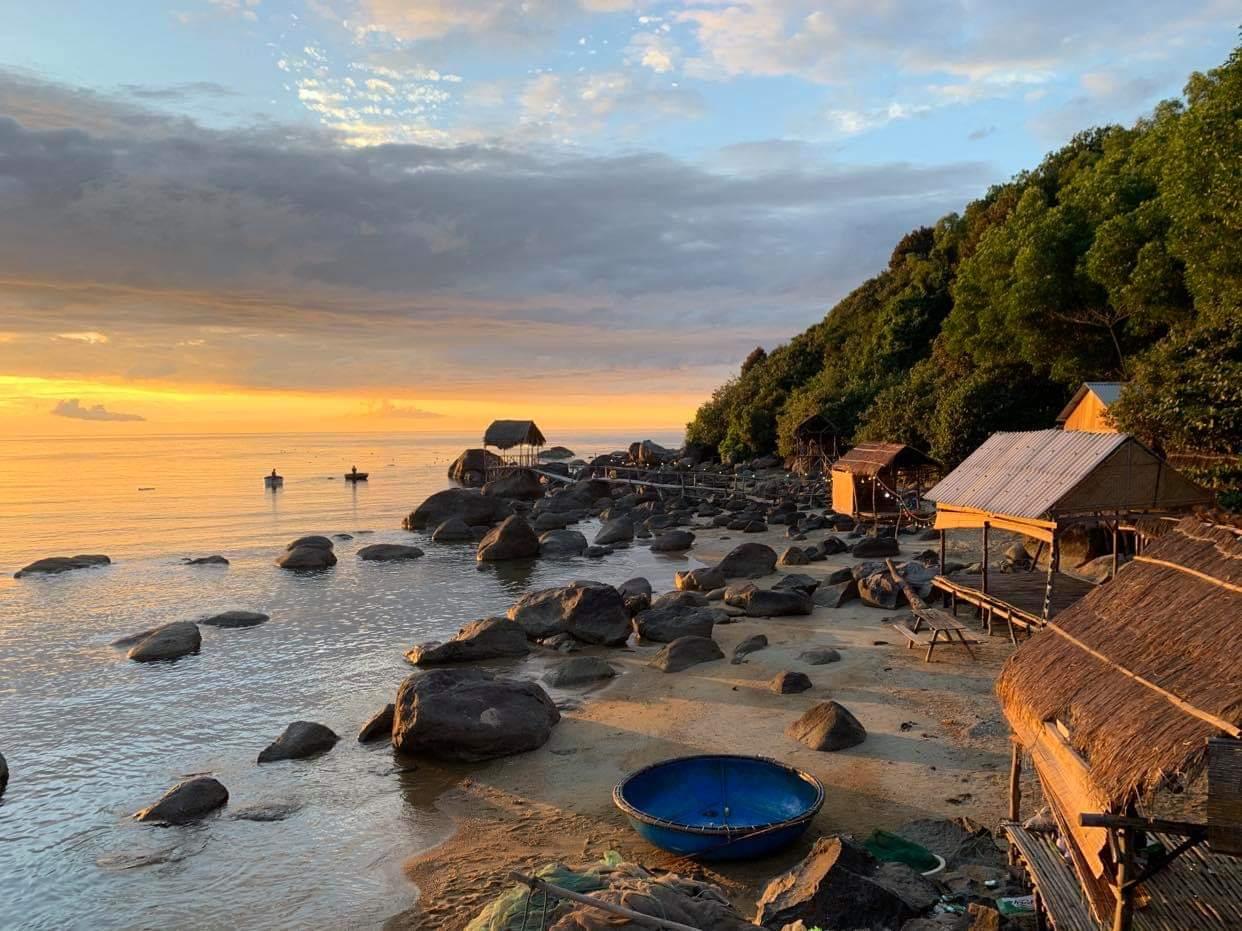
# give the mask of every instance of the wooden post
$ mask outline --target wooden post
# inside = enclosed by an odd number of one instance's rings
[[[1133,862],[1135,835],[1132,829],[1124,828],[1117,831],[1116,838],[1119,856],[1116,877],[1116,887],[1117,899],[1112,928],[1116,931],[1130,931],[1132,916],[1133,890],[1126,887],[1133,875]]]
[[[939,544],[939,573],[943,575],[945,570],[946,558],[946,535],[947,531],[941,529]]]
[[[1119,515],[1114,521],[1112,528],[1112,563],[1110,579],[1115,578],[1119,567],[1119,531],[1118,533]]]
[[[1022,759],[1022,748],[1017,740],[1013,738],[1010,775],[1009,808],[1009,821],[1016,822],[1020,820],[1021,787]]]
[[[989,523],[984,521],[982,529],[982,551],[981,574],[981,590],[984,594],[988,594],[988,577],[989,547]]]
[[[1042,616],[1045,621],[1049,620],[1051,615],[1051,605],[1055,575],[1059,567],[1059,541],[1056,530],[1054,530],[1049,556],[1048,570]]]

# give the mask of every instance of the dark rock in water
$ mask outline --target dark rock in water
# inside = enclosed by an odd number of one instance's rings
[[[389,702],[384,708],[377,712],[360,728],[357,738],[358,742],[366,743],[382,739],[391,739],[395,712],[395,704]]]
[[[584,555],[588,558],[602,558],[615,552],[612,546],[592,545],[587,548]]]
[[[824,607],[837,608],[848,602],[857,598],[859,594],[858,583],[851,578],[836,584],[828,585],[821,585],[816,591],[813,597],[814,604]]]
[[[547,638],[542,641],[543,646],[561,653],[570,653],[578,651],[580,648],[579,642],[567,633],[559,633]]]
[[[851,551],[852,555],[859,558],[892,557],[900,555],[900,549],[896,539],[888,536],[865,537],[855,544]]]
[[[333,545],[332,541],[327,537],[322,535],[308,535],[296,539],[285,546],[287,551],[291,551],[298,548],[305,547],[332,549]]]
[[[229,560],[221,555],[213,555],[209,556],[183,559],[183,564],[190,566],[221,566],[226,567],[230,565]]]
[[[38,560],[28,565],[14,574],[14,578],[21,578],[28,575],[37,574],[51,574],[111,564],[110,558],[101,554],[86,554],[69,557],[51,557]]]
[[[561,715],[545,691],[534,682],[498,678],[476,668],[434,670],[407,678],[398,689],[392,743],[399,752],[454,760],[481,761],[533,750],[544,745]]]
[[[270,619],[269,615],[258,612],[239,610],[231,610],[200,619],[197,623],[203,625],[224,628],[243,628],[256,626],[266,622]]]
[[[777,554],[771,547],[758,543],[743,543],[731,550],[716,567],[726,579],[737,578],[758,578],[773,572],[777,561]]]
[[[489,526],[512,514],[512,507],[505,499],[493,496],[486,496],[478,491],[460,488],[451,488],[436,493],[427,499],[403,521],[403,528],[409,530],[419,530],[439,526],[451,517],[460,517],[468,526]]]
[[[139,662],[146,662],[177,659],[183,656],[198,652],[201,646],[201,635],[196,624],[188,622],[174,622],[154,629],[134,645],[127,654],[129,659]]]
[[[684,591],[695,591],[704,592],[723,587],[726,583],[726,578],[717,567],[703,567],[698,569],[679,571],[675,573],[674,580],[675,588]]]
[[[433,542],[442,543],[471,542],[475,538],[470,526],[459,516],[452,516],[437,526],[432,535]]]
[[[488,496],[526,501],[534,501],[544,497],[545,490],[539,476],[529,469],[519,469],[510,472],[485,484],[482,489],[482,494]]]
[[[649,548],[654,552],[674,552],[683,551],[691,548],[695,540],[695,534],[685,530],[667,530],[656,536]]]
[[[526,655],[529,651],[525,632],[520,625],[504,617],[492,617],[471,622],[460,629],[453,639],[446,642],[430,642],[415,646],[405,654],[406,660],[414,665],[427,666]]]
[[[859,597],[865,604],[890,610],[894,609],[902,596],[900,588],[887,571],[872,574],[860,579],[857,584]]]
[[[216,779],[209,777],[197,777],[180,783],[171,788],[154,804],[135,813],[134,819],[144,822],[159,822],[177,825],[193,822],[227,803],[229,796],[227,789]]]
[[[656,608],[681,607],[706,607],[709,603],[705,594],[697,591],[674,591],[665,593],[652,600],[651,607]]]
[[[540,511],[534,517],[531,523],[534,530],[541,533],[546,531],[564,529],[574,520],[570,514],[547,511]]]
[[[606,662],[596,657],[582,656],[569,659],[556,665],[543,676],[543,681],[551,686],[561,688],[578,686],[615,677],[617,671]]]
[[[880,866],[864,847],[846,835],[820,837],[804,860],[768,883],[758,903],[756,923],[766,928],[777,929],[801,921],[807,927],[879,931],[900,928],[904,922],[918,914],[905,901],[875,879]]]
[[[828,701],[816,705],[806,712],[786,729],[786,734],[814,750],[821,751],[838,751],[860,744],[866,739],[866,732],[863,726],[845,707],[834,701]]]
[[[332,730],[319,723],[303,721],[295,721],[290,724],[280,736],[260,753],[257,760],[260,764],[274,761],[300,759],[330,750],[340,739]]]
[[[337,541],[349,541],[354,539],[354,535],[346,532],[340,532],[333,534],[333,539]]]
[[[424,551],[416,546],[388,543],[378,543],[362,547],[357,553],[359,559],[366,561],[381,561],[388,562],[415,559],[424,555]]]
[[[811,560],[803,548],[794,546],[790,546],[781,554],[778,561],[778,565],[785,566],[798,566],[810,564]]]
[[[756,634],[743,640],[735,646],[731,662],[734,664],[740,664],[744,656],[765,648],[769,645],[768,638],[763,634]]]
[[[296,539],[286,547],[286,552],[276,559],[276,563],[279,567],[291,570],[316,570],[323,569],[336,565],[337,559],[334,553],[332,541],[325,537],[316,535]]]
[[[270,802],[266,803],[257,803],[239,808],[230,809],[229,820],[267,823],[282,821],[299,811],[304,806],[297,802]]]
[[[575,458],[575,453],[566,447],[562,446],[554,446],[541,451],[539,455],[540,459],[553,461],[564,460],[569,460]]]
[[[621,596],[626,599],[636,596],[640,596],[645,595],[649,600],[654,592],[650,583],[645,577],[636,577],[625,581],[618,587],[618,591]]]
[[[546,557],[570,557],[583,555],[588,547],[588,542],[585,536],[577,531],[564,529],[546,531],[539,536],[540,555]]]
[[[678,672],[695,665],[725,658],[717,642],[708,637],[698,636],[685,636],[668,643],[653,659],[649,665],[666,673]]]
[[[508,617],[519,624],[530,640],[541,640],[559,633],[568,633],[581,642],[613,646],[623,644],[630,634],[630,616],[618,591],[611,586],[596,582],[576,582],[571,585],[532,592],[524,596],[509,609]]]
[[[756,589],[748,593],[741,606],[749,617],[774,617],[812,614],[813,604],[811,596],[799,591],[790,591]]]
[[[9,779],[9,768],[3,754],[0,754],[0,796],[2,796],[7,786]]]
[[[654,642],[670,643],[680,638],[691,636],[709,639],[716,620],[715,611],[702,607],[684,606],[653,607],[636,615],[634,619],[635,626],[642,639]]]
[[[794,671],[783,671],[775,675],[769,684],[769,689],[777,694],[793,694],[807,691],[813,687],[811,680],[805,673]]]
[[[628,517],[618,517],[607,521],[602,525],[594,540],[594,544],[602,546],[622,542],[628,542],[634,539],[635,529],[634,522]]]
[[[818,580],[808,575],[793,573],[785,576],[772,586],[773,590],[790,591],[797,591],[812,596],[820,584]]]
[[[490,531],[480,542],[476,557],[479,562],[496,562],[531,558],[538,556],[540,545],[538,537],[528,523],[520,515],[513,515],[508,517],[498,526]]]
[[[837,650],[829,648],[823,648],[806,651],[800,653],[798,659],[810,665],[821,665],[838,662],[841,658]]]

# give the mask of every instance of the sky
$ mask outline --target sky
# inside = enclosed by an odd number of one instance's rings
[[[8,2],[0,49],[0,433],[94,435],[282,430],[474,432],[495,417],[537,418],[545,430],[679,427],[755,345],[776,345],[818,320],[842,296],[882,267],[902,233],[957,209],[1091,125],[1131,122],[1162,99],[1178,95],[1189,73],[1221,64],[1237,40],[1242,0],[985,2],[981,0],[471,0],[147,0]]]

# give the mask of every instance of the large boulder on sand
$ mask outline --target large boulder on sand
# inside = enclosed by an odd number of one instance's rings
[[[695,540],[695,533],[685,530],[665,530],[658,534],[651,543],[650,548],[653,552],[680,552],[691,548]]]
[[[176,659],[199,651],[201,644],[201,635],[196,624],[189,622],[174,622],[151,630],[129,650],[127,655],[129,659],[139,662],[147,662]]]
[[[771,547],[758,543],[743,543],[731,550],[716,567],[726,579],[737,578],[758,578],[773,572],[777,561],[777,554]]]
[[[626,516],[621,516],[607,521],[603,524],[594,539],[594,544],[602,546],[623,542],[628,542],[634,540],[635,528],[633,520]]]
[[[589,545],[585,536],[578,531],[566,529],[548,530],[539,536],[540,555],[546,557],[572,557],[584,554]]]
[[[543,497],[545,489],[537,474],[528,469],[517,469],[486,483],[482,489],[483,495],[518,500],[533,501]]]
[[[39,574],[52,574],[110,564],[110,558],[101,554],[85,554],[69,557],[49,557],[38,560],[28,565],[14,574],[14,578],[21,578],[28,575]]]
[[[195,777],[173,786],[154,804],[135,813],[134,818],[139,821],[179,825],[193,822],[225,804],[229,797],[227,789],[216,779],[209,777]]]
[[[479,668],[433,670],[407,678],[398,689],[392,746],[400,752],[452,760],[480,761],[533,750],[545,744],[560,716],[555,704],[537,683],[494,677]]]
[[[529,639],[540,640],[566,632],[581,642],[613,646],[623,644],[628,638],[630,631],[630,615],[619,592],[611,586],[596,582],[576,582],[571,585],[532,592],[524,596],[507,611],[509,619],[518,623]]]
[[[634,619],[635,626],[642,639],[654,642],[670,643],[684,636],[710,637],[716,620],[715,611],[704,607],[684,605],[668,605],[650,608],[637,614]]]
[[[779,558],[778,564],[782,566],[798,566],[810,564],[811,560],[803,548],[795,546],[791,546],[786,548]]]
[[[866,739],[866,732],[863,726],[845,707],[834,701],[827,701],[813,706],[786,729],[787,736],[792,737],[811,749],[819,751],[836,751],[858,745]]]
[[[881,866],[862,845],[845,835],[820,837],[806,858],[789,870],[771,880],[765,888],[758,903],[755,923],[765,928],[777,929],[800,922],[806,927],[865,929],[876,931],[899,928],[918,913],[898,894],[883,883]]]
[[[317,722],[296,721],[288,725],[282,734],[259,754],[257,763],[266,763],[280,760],[301,759],[330,750],[340,738],[332,730]]]
[[[649,665],[666,673],[678,672],[698,664],[723,659],[724,655],[718,644],[709,637],[695,636],[683,636],[669,643],[657,653]]]
[[[571,658],[560,663],[543,675],[543,681],[553,687],[563,688],[583,685],[616,677],[616,671],[610,664],[596,657],[583,656]]]
[[[461,488],[450,488],[432,495],[407,516],[403,522],[404,529],[415,530],[438,527],[451,517],[459,517],[470,526],[490,526],[512,513],[512,506],[504,499],[493,496],[485,496],[478,491]]]
[[[540,547],[539,538],[524,518],[518,515],[513,515],[508,517],[498,526],[489,531],[480,542],[476,559],[481,562],[493,562],[532,558],[539,555]]]
[[[859,597],[865,604],[890,610],[895,608],[902,596],[900,587],[892,578],[888,571],[874,573],[859,579],[857,583]]]
[[[525,656],[529,651],[525,631],[517,624],[505,617],[492,617],[470,622],[462,627],[452,639],[446,642],[429,642],[415,646],[405,654],[405,658],[414,665],[423,666],[475,661],[506,657]]]
[[[358,558],[365,561],[380,561],[385,562],[409,560],[418,558],[424,555],[424,551],[415,546],[391,543],[377,543],[360,548],[357,552]]]
[[[816,590],[813,596],[813,601],[816,605],[833,608],[838,608],[847,602],[858,598],[859,591],[857,582],[851,577],[843,581],[833,584],[820,585]]]
[[[813,683],[805,673],[797,671],[783,671],[776,674],[769,683],[769,689],[776,694],[793,694],[807,691],[813,687]]]
[[[894,557],[900,555],[900,549],[896,538],[889,536],[868,536],[856,543],[851,550],[852,555],[859,558]]]
[[[705,592],[724,587],[727,581],[723,573],[716,567],[703,567],[695,569],[675,572],[674,585],[677,590]]]
[[[807,615],[813,612],[813,603],[810,595],[800,591],[792,590],[760,589],[756,588],[744,594],[739,603],[729,602],[743,608],[748,617],[769,617]]]
[[[332,541],[326,537],[318,535],[311,535],[296,539],[287,545],[286,550],[275,562],[279,567],[291,570],[314,570],[323,569],[336,565],[337,559],[334,553]]]

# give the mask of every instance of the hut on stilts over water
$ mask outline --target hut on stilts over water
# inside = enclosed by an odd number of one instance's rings
[[[941,574],[932,582],[956,611],[959,600],[978,608],[990,630],[993,618],[1008,623],[1010,637],[1016,641],[1014,630],[1038,627],[1094,588],[1096,582],[1061,572],[1061,544],[1069,532],[1100,526],[1111,535],[1111,566],[1105,577],[1115,575],[1124,547],[1136,552],[1144,544],[1135,521],[1143,516],[1179,514],[1194,506],[1212,503],[1212,494],[1187,479],[1128,434],[1049,430],[994,434],[925,495],[936,504],[935,529],[941,531],[940,552]],[[963,527],[981,531],[981,558],[977,571],[945,574],[945,533]],[[1023,565],[1003,574],[990,571],[992,530],[1014,532],[1036,542],[1034,553],[1024,552]],[[1046,577],[1041,578],[1033,571],[1046,560]]]
[[[485,449],[493,447],[500,451],[503,462],[499,465],[489,464],[487,480],[491,480],[516,469],[531,469],[537,467],[540,450],[546,445],[546,439],[536,424],[529,420],[496,420],[489,425],[483,437],[483,445]]]
[[[859,444],[834,462],[831,469],[831,498],[833,511],[864,521],[907,523],[914,523],[922,519],[923,492],[940,470],[939,464],[924,453],[907,445],[895,443],[868,442]]]
[[[827,475],[832,463],[837,460],[846,444],[835,426],[821,414],[816,413],[806,418],[795,427],[793,433],[794,448],[788,467],[791,471],[804,475],[816,473]]]
[[[1029,874],[1042,920],[1058,931],[1218,931],[1242,928],[1242,665],[1239,661],[1239,619],[1242,615],[1242,541],[1235,530],[1188,519],[1154,522],[1160,534],[1107,585],[1092,591],[1014,652],[1001,671],[996,689],[1013,734],[1009,819],[1004,825],[1013,860]],[[1023,820],[1021,774],[1029,759],[1052,817]]]

